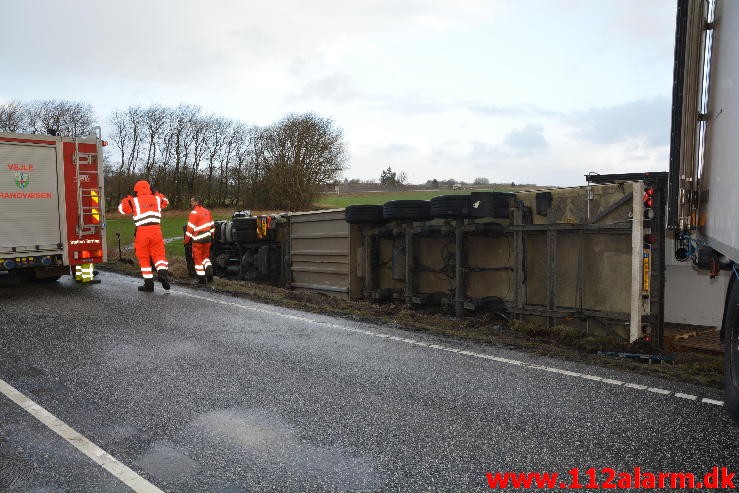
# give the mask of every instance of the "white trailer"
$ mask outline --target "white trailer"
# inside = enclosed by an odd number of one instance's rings
[[[678,0],[675,58],[670,168],[670,193],[668,221],[676,236],[676,259],[693,262],[698,268],[709,269],[715,276],[721,268],[733,271],[725,297],[721,336],[724,342],[725,406],[739,424],[739,281],[739,203],[739,56],[739,2],[732,0]]]

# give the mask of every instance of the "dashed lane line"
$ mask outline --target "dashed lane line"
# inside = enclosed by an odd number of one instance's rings
[[[724,406],[724,401],[707,398],[703,398],[699,400],[697,396],[667,390],[634,383],[624,382],[619,380],[595,376],[562,369],[534,364],[512,359],[500,357],[468,350],[464,350],[439,344],[428,344],[408,338],[387,335],[364,329],[354,328],[328,322],[321,321],[302,316],[288,314],[255,306],[250,306],[228,301],[215,299],[193,293],[180,290],[173,290],[171,293],[251,311],[332,328],[347,332],[358,333],[380,338],[423,347],[430,349],[450,352],[511,365],[524,367],[530,369],[556,373],[571,377],[584,379],[596,382],[600,382],[616,386],[642,391],[719,406]]]
[[[6,382],[0,378],[0,392],[37,419],[46,426],[83,453],[93,461],[105,469],[131,489],[139,493],[163,493],[160,489],[142,477],[52,414]]]

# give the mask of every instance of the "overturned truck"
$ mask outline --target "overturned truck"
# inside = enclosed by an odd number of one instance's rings
[[[549,326],[564,324],[619,336],[630,341],[644,339],[662,345],[664,302],[664,206],[667,178],[666,172],[618,175],[588,175],[586,186],[510,193],[484,191],[434,197],[430,201],[396,200],[380,205],[353,205],[343,209],[271,216],[266,234],[257,234],[265,219],[241,216],[218,224],[212,256],[217,275],[270,282],[299,290],[307,290],[345,298],[401,303],[411,306],[433,307],[460,316],[476,312],[498,312],[509,318],[534,318]]]
[[[490,310],[503,311],[516,318],[539,317],[547,326],[563,323],[620,335],[630,340],[647,339],[662,344],[664,273],[664,202],[666,173],[630,175],[591,175],[584,187],[513,193],[480,192],[435,197],[429,201],[393,201],[380,206],[349,206],[346,212],[347,221],[354,225],[362,239],[354,254],[357,260],[356,275],[363,281],[358,297],[380,300],[395,300],[411,305],[440,305],[460,316],[471,311]]]
[[[278,227],[278,223],[285,220],[280,216],[274,215],[253,217],[248,211],[234,212],[232,219],[215,221],[215,229],[210,256],[215,275],[219,277],[284,284],[282,264],[282,238],[284,230]],[[185,254],[190,277],[195,277],[195,268],[192,253],[192,245],[188,243],[185,247]]]

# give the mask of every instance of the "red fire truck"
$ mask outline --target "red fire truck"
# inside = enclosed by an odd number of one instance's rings
[[[61,275],[71,274],[81,281],[92,281],[92,264],[106,261],[102,147],[105,143],[95,134],[82,138],[6,133],[0,133],[0,280],[58,279]]]

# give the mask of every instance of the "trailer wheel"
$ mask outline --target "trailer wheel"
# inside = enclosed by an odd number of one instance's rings
[[[472,203],[470,195],[444,195],[435,197],[430,200],[431,206],[431,213],[433,217],[440,218],[470,218],[472,210]]]
[[[345,219],[347,223],[354,224],[379,223],[383,221],[383,205],[350,205],[345,208]]]
[[[739,302],[739,284],[733,276],[728,289],[722,324],[722,329],[724,336],[724,373],[725,407],[736,423],[739,424],[739,310],[737,306]]]
[[[395,200],[384,203],[383,207],[383,217],[387,220],[410,220],[425,221],[431,219],[431,206],[429,201],[421,200]]]

